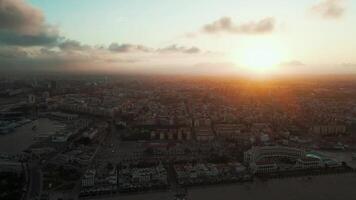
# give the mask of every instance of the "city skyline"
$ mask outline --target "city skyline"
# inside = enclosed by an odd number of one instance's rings
[[[269,2],[253,1],[169,1],[156,0],[148,1],[137,0],[128,2],[110,0],[91,2],[81,0],[75,1],[64,0],[55,3],[42,0],[0,0],[0,64],[3,71],[91,71],[167,74],[239,75],[244,74],[260,75],[281,74],[355,74],[356,60],[352,52],[356,45],[356,41],[353,37],[356,32],[356,28],[353,24],[356,18],[355,2],[348,0],[316,0],[290,1],[274,0]]]
[[[349,0],[106,0],[0,0],[0,200],[164,200],[229,200],[236,199],[247,200],[262,199],[349,200],[356,195],[356,59],[354,52],[356,48],[356,1]]]

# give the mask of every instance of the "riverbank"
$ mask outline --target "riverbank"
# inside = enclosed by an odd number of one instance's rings
[[[323,200],[328,199],[347,200],[352,199],[356,194],[355,186],[356,184],[356,173],[346,173],[344,174],[337,174],[331,175],[315,176],[310,179],[306,179],[305,177],[295,177],[283,179],[273,179],[266,181],[255,180],[254,182],[241,184],[208,186],[196,187],[188,189],[188,200],[214,200],[218,199],[231,200],[261,200],[259,199],[270,200],[280,199],[289,200]],[[156,192],[133,195],[118,195],[110,197],[100,197],[90,198],[93,200],[112,200],[120,198],[122,200],[139,200],[143,199],[156,200],[167,200],[174,199],[174,191],[168,191],[166,192]]]

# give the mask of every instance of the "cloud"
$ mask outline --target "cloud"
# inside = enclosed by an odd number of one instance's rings
[[[198,48],[193,46],[194,47],[189,47],[179,46],[175,44],[168,46],[164,48],[158,49],[157,51],[161,53],[179,53],[194,54],[199,53],[202,51]]]
[[[201,50],[196,47],[188,47],[173,45],[163,48],[152,48],[142,45],[113,43],[108,46],[92,46],[83,44],[78,41],[63,37],[59,34],[59,30],[55,27],[45,22],[45,18],[42,11],[30,5],[24,0],[0,0],[0,71],[13,70],[25,71],[32,70],[53,70],[57,71],[68,70],[121,70],[121,67],[130,67],[134,66],[132,70],[140,68],[148,68],[148,65],[155,66],[160,65],[165,66],[169,66],[178,61],[183,60],[181,56],[177,59],[175,53],[190,54],[198,54]],[[192,62],[196,57],[186,55],[183,62]],[[168,56],[162,56],[162,53],[168,53]],[[187,58],[192,60],[187,61]]]
[[[356,63],[343,63],[341,66],[343,67],[352,68],[356,68]]]
[[[179,37],[181,38],[185,38],[190,39],[195,38],[199,35],[198,34],[193,32],[190,32],[186,33]]]
[[[280,63],[279,66],[284,67],[299,67],[304,66],[306,65],[302,62],[297,60],[291,60],[293,61],[284,62]]]
[[[198,48],[196,47],[192,47],[188,49],[184,49],[184,51],[182,52],[190,54],[200,53],[202,51]]]
[[[0,48],[0,58],[4,59],[8,59],[23,58],[28,56],[28,53],[24,50],[18,47],[2,47],[4,48]]]
[[[64,51],[78,51],[87,50],[91,48],[89,45],[83,45],[79,42],[74,40],[70,40],[68,39],[63,42],[59,44],[58,45],[59,48]]]
[[[36,35],[26,35],[18,34],[15,32],[5,31],[1,31],[0,29],[0,44],[6,45],[23,46],[40,46],[51,45],[55,45],[62,39],[57,33],[53,32],[43,32]]]
[[[167,46],[167,47],[155,49],[153,48],[147,47],[143,45],[126,44],[122,44],[112,43],[113,44],[109,45],[108,50],[112,52],[125,53],[137,52],[152,53],[156,52],[159,53],[177,53],[194,54],[202,52],[199,48],[192,46],[194,47],[189,47],[179,46],[175,44]]]
[[[138,52],[148,52],[152,51],[151,49],[142,45],[126,44],[122,44],[112,43],[108,48],[110,51],[115,52],[121,53]]]
[[[329,19],[336,19],[342,17],[344,14],[346,9],[345,8],[343,4],[344,2],[344,0],[321,0],[320,2],[316,4],[311,7],[311,11],[316,14],[319,15],[324,18]]]
[[[197,56],[189,56],[189,55],[201,52],[198,48],[194,47],[189,48],[181,46],[173,45],[160,49],[153,49],[148,52],[147,51],[139,53],[118,53],[107,47],[98,47],[85,45],[73,40],[65,40],[57,46],[44,46],[40,48],[35,47],[3,46],[0,47],[0,71],[9,71],[18,70],[31,71],[35,70],[46,71],[78,71],[82,70],[97,71],[115,71],[130,70],[139,72],[141,68],[144,70],[154,70],[155,66],[164,66],[168,68],[178,62],[185,61],[182,63],[191,63],[195,60],[204,55],[200,54]],[[176,53],[184,54],[184,57],[180,56],[176,57]],[[121,48],[119,51],[124,52]]]
[[[272,17],[267,17],[258,21],[253,21],[245,23],[239,24],[234,24],[231,18],[229,17],[223,17],[219,19],[218,20],[204,26],[203,26],[202,30],[204,33],[213,34],[220,33],[241,34],[262,34],[272,32],[275,28],[275,19]]]
[[[38,34],[44,23],[44,19],[43,15],[41,11],[29,5],[23,0],[0,0],[0,29],[5,30],[9,30],[14,31],[18,33],[29,35],[34,35]]]
[[[52,45],[58,42],[60,39],[58,32],[56,28],[45,24],[45,20],[43,14],[39,9],[35,8],[28,4],[23,0],[0,0],[0,44],[8,45],[29,46]]]

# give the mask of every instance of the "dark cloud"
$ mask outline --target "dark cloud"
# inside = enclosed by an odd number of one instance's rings
[[[55,45],[62,39],[55,33],[43,32],[36,35],[24,35],[13,32],[7,31],[1,31],[0,29],[0,44],[6,45],[23,46],[40,46]]]
[[[41,48],[40,51],[40,55],[47,56],[53,56],[57,54],[57,52],[52,50],[49,48]]]
[[[35,35],[39,33],[39,30],[41,30],[44,23],[44,19],[43,15],[41,11],[29,5],[23,0],[0,0],[0,30],[8,30],[23,34],[30,35]]]
[[[329,19],[334,19],[339,18],[343,16],[345,12],[345,8],[343,4],[344,2],[344,0],[322,0],[317,4],[312,6],[311,11],[321,16],[322,17]]]
[[[175,44],[171,45],[161,49],[156,50],[161,53],[179,53],[194,54],[199,53],[202,51],[199,48],[195,47],[190,47],[190,48],[182,46],[179,46]]]
[[[24,50],[18,47],[3,47],[5,48],[0,48],[0,58],[4,59],[8,59],[23,58],[28,56],[28,53]]]
[[[45,24],[44,16],[40,10],[31,6],[23,0],[0,0],[0,44],[7,45],[30,46],[55,45],[60,39],[58,32],[54,27]]]
[[[179,46],[175,44],[162,48],[156,49],[147,47],[142,45],[126,44],[121,44],[113,43],[107,48],[112,52],[124,53],[139,52],[152,53],[156,52],[161,53],[181,53],[192,54],[199,53],[202,51],[198,48],[196,47],[189,47]]]
[[[141,62],[143,60],[147,61],[147,56],[143,55],[125,55],[116,53],[135,53],[139,52],[146,53],[177,52],[191,54],[201,52],[198,48],[194,47],[188,48],[175,45],[170,46],[163,49],[154,49],[141,45],[112,43],[109,47],[99,46],[91,46],[82,44],[78,41],[61,37],[57,28],[45,23],[45,19],[41,10],[33,7],[24,0],[0,0],[0,70],[46,70],[54,70],[89,69],[97,70],[99,65],[101,70],[106,67],[110,69],[117,64],[124,65]]]
[[[112,43],[109,47],[108,49],[113,52],[123,53],[136,52],[150,52],[151,50],[151,49],[142,45],[126,44],[124,44]]]
[[[253,21],[246,23],[238,24],[234,24],[231,18],[229,17],[223,17],[218,20],[213,22],[213,23],[205,25],[202,29],[203,32],[212,34],[219,33],[243,34],[259,34],[268,33],[273,31],[275,27],[275,19],[271,17],[269,17],[262,19],[258,21]]]
[[[92,48],[88,45],[83,45],[79,42],[74,40],[65,40],[65,41],[59,44],[58,45],[59,48],[64,51],[81,51],[90,49]]]
[[[157,53],[168,52],[177,53],[175,52],[190,54],[198,53],[201,51],[196,47],[186,47],[174,45],[161,49],[157,49],[151,48],[141,45],[112,43],[109,47],[99,46],[91,46],[82,44],[78,41],[61,37],[57,28],[50,25],[46,24],[42,11],[32,6],[26,0],[0,0],[0,70],[24,69],[57,70],[76,68],[88,69],[89,66],[94,68],[100,66],[100,68],[110,65],[121,64],[128,64],[141,62],[142,60],[147,61],[147,56],[143,55],[125,55],[117,53]]]
[[[304,66],[306,65],[302,62],[297,60],[293,60],[291,61],[280,63],[280,66],[285,67],[297,67]]]

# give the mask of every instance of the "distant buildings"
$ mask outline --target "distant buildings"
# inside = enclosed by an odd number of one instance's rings
[[[71,114],[60,112],[51,112],[50,115],[50,117],[52,117],[56,119],[69,121],[73,120],[78,119],[78,115],[76,114]]]
[[[103,194],[114,193],[117,191],[118,179],[118,175],[116,166],[110,163],[102,163],[94,168],[92,168],[88,169],[84,174],[81,179],[81,190],[80,195],[82,196],[93,195]]]
[[[199,127],[195,128],[195,130],[196,140],[200,142],[208,142],[214,140],[215,136],[211,127]]]
[[[142,191],[150,189],[162,189],[168,186],[167,172],[162,163],[154,166],[141,167],[137,166],[123,167],[118,170],[119,172],[119,191],[124,192],[129,192]]]
[[[0,106],[0,132],[7,135],[19,125],[33,121],[34,140],[39,141],[28,149],[26,155],[31,159],[40,159],[41,167],[44,172],[43,183],[47,190],[56,190],[80,183],[82,196],[112,194],[116,192],[138,192],[157,189],[167,189],[169,185],[168,178],[176,179],[181,186],[211,184],[249,180],[255,174],[279,175],[286,173],[302,173],[330,169],[340,169],[341,163],[322,155],[304,149],[324,149],[334,147],[340,150],[354,150],[355,136],[346,133],[353,133],[350,127],[356,120],[356,102],[352,95],[342,95],[346,99],[325,98],[325,93],[319,97],[315,90],[322,86],[302,82],[268,87],[275,87],[272,96],[264,87],[256,89],[253,84],[211,81],[174,81],[157,78],[147,81],[100,81],[88,79],[78,80],[40,80],[32,85],[26,82],[6,83],[0,84],[3,96]],[[55,122],[60,129],[49,128],[50,130],[41,131],[35,118],[48,118],[62,122]],[[337,97],[340,91],[333,85],[326,94]],[[350,91],[355,91],[352,83]],[[117,126],[110,126],[113,121]],[[70,182],[66,179],[72,176]],[[50,191],[55,193],[63,191]]]
[[[219,164],[207,163],[199,163],[195,164],[189,163],[184,164],[178,164],[174,165],[174,169],[177,175],[178,184],[185,186],[194,185],[217,183],[240,181],[244,180],[246,173],[246,168],[239,163],[223,163]]]
[[[311,127],[310,132],[317,135],[327,136],[336,135],[345,134],[346,132],[346,126],[342,125],[322,125],[320,126],[315,126]]]
[[[242,129],[241,125],[235,124],[217,124],[213,126],[215,127],[214,128],[217,136],[220,137],[230,139],[236,139],[241,133],[241,129]]]
[[[186,140],[191,140],[192,138],[192,134],[191,129],[186,127],[181,127],[183,128],[158,128],[154,130],[151,131],[150,136],[151,140],[159,139],[160,140],[181,140],[179,141]]]

